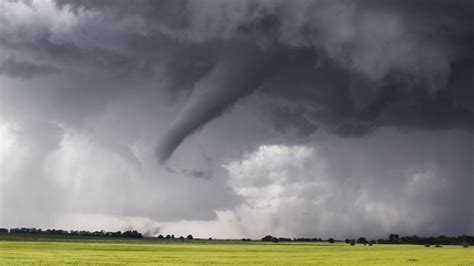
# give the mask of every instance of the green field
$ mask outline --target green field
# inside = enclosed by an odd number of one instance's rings
[[[100,264],[121,265],[137,264],[170,265],[174,264],[183,265],[190,264],[221,265],[225,264],[242,265],[288,265],[315,264],[338,265],[344,264],[351,265],[365,265],[369,264],[386,265],[406,264],[417,265],[474,265],[474,247],[464,248],[460,246],[444,246],[440,248],[411,245],[382,245],[366,246],[360,245],[352,246],[344,244],[306,243],[272,243],[229,241],[183,241],[179,240],[169,241],[159,241],[155,239],[142,239],[138,240],[118,239],[71,238],[63,237],[45,238],[29,237],[0,237],[0,265],[21,265],[25,264],[38,265],[96,265]]]

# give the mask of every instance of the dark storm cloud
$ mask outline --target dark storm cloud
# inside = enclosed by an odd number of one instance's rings
[[[18,61],[13,57],[7,57],[9,58],[0,59],[0,74],[6,75],[15,78],[19,78],[30,79],[36,76],[51,74],[59,71],[54,67],[43,64],[39,64],[28,62]]]
[[[302,123],[307,129],[316,128],[321,123],[330,127],[335,133],[345,136],[358,136],[363,135],[382,125],[391,125],[420,129],[465,128],[472,129],[473,110],[471,102],[466,100],[466,96],[472,97],[473,45],[474,32],[471,18],[474,14],[473,4],[466,1],[295,1],[288,2],[278,1],[266,2],[250,1],[228,2],[159,1],[151,2],[141,1],[131,4],[127,2],[88,1],[80,2],[58,1],[60,8],[99,10],[111,13],[113,17],[138,15],[143,18],[151,32],[158,32],[170,40],[193,43],[198,46],[212,46],[222,42],[235,43],[226,53],[238,52],[241,57],[246,57],[240,50],[246,50],[249,45],[268,53],[276,49],[284,50],[288,59],[275,62],[282,70],[276,76],[260,69],[269,67],[264,58],[252,57],[254,69],[221,78],[219,82],[208,81],[214,70],[203,71],[187,69],[201,74],[193,78],[200,86],[217,87],[208,91],[205,100],[196,100],[199,89],[195,89],[190,99],[161,142],[158,154],[161,160],[166,160],[183,139],[231,106],[235,101],[253,91],[263,83],[269,83],[263,91],[272,97],[284,95],[287,100],[307,105],[314,110],[307,114],[315,124]],[[289,123],[291,113],[282,114],[283,107],[279,106],[276,125]],[[239,68],[240,60],[216,58],[214,69],[225,63]],[[188,71],[179,71],[177,79],[188,79]],[[233,79],[250,84],[238,86]]]
[[[122,77],[136,73],[166,72],[170,91],[192,90],[189,101],[160,141],[157,156],[163,161],[169,158],[178,145],[193,132],[221,114],[241,98],[260,87],[270,97],[284,96],[287,101],[307,106],[303,132],[323,124],[341,136],[361,136],[385,124],[417,129],[472,128],[473,111],[471,102],[465,99],[472,96],[474,60],[472,51],[474,31],[472,26],[473,4],[467,1],[283,1],[134,1],[56,1],[58,8],[80,15],[88,12],[101,14],[100,25],[96,21],[73,28],[71,32],[58,37],[46,29],[40,36],[49,36],[44,47],[58,46],[79,49],[81,55]],[[279,106],[273,118],[282,119],[274,125],[285,124],[292,118],[290,113],[282,114],[284,106]],[[68,51],[59,49],[45,48],[52,54],[67,57]],[[269,61],[269,57],[281,56],[282,50],[286,59]],[[31,72],[49,70],[31,66]],[[220,75],[223,64],[229,73]],[[275,68],[282,70],[276,75],[271,74]]]
[[[276,130],[282,132],[283,134],[288,132],[289,130],[296,129],[296,136],[306,137],[310,135],[315,132],[318,128],[318,126],[308,120],[305,116],[307,112],[304,107],[300,106],[293,108],[286,106],[282,106],[273,104],[275,105],[271,105],[269,112],[271,117],[274,122],[273,125]]]
[[[71,209],[118,215],[143,215],[170,221],[182,219],[215,219],[217,210],[228,210],[240,204],[242,199],[230,188],[220,161],[269,143],[310,143],[321,131],[328,130],[333,134],[331,141],[338,144],[343,137],[352,144],[339,148],[340,155],[355,145],[364,154],[362,142],[383,128],[409,129],[410,134],[447,134],[442,136],[455,137],[462,133],[462,142],[467,142],[472,135],[474,104],[474,25],[474,4],[470,1],[429,0],[371,1],[282,0],[266,1],[164,0],[160,1],[90,0],[77,1],[57,0],[52,4],[46,1],[8,2],[1,6],[0,31],[0,118],[21,128],[35,130],[31,123],[56,125],[61,137],[47,139],[48,146],[30,145],[35,157],[24,162],[43,161],[52,156],[59,161],[56,175],[82,180],[70,186],[89,195],[81,205],[71,198]],[[356,191],[369,172],[380,179],[367,192],[397,181],[393,194],[405,189],[411,174],[401,173],[407,180],[385,172],[375,166],[359,169],[352,184],[335,182],[351,174],[354,156],[335,155],[327,175],[337,177],[329,188]],[[453,176],[447,183],[461,193],[462,183],[472,187],[472,170],[464,160],[455,170],[458,145],[449,149],[449,163],[444,163],[441,171],[428,167],[431,185],[443,181],[443,176]],[[415,169],[417,162],[437,161],[421,152],[427,147],[436,146],[439,139],[424,143],[413,163],[401,158],[392,158],[390,151],[364,151],[369,159],[380,158],[377,164],[390,166],[397,174],[406,164]],[[443,208],[453,208],[453,217],[468,209],[469,196],[450,196]],[[4,174],[17,178],[16,189],[28,182],[29,174],[45,167],[39,166],[33,169]],[[382,132],[376,141],[377,147],[386,140],[395,149],[398,134]],[[441,225],[429,232],[442,231],[453,224],[462,232],[469,220],[456,224],[440,218]],[[215,165],[202,167],[200,146],[216,160]],[[77,156],[98,171],[75,170]],[[109,202],[116,194],[127,195],[127,202]],[[351,202],[345,196],[333,199],[336,210],[340,201]],[[415,212],[428,204],[421,199],[419,204],[409,210]],[[393,196],[397,211],[406,203]],[[155,157],[164,162],[171,158],[164,169],[157,165]],[[112,187],[89,184],[90,180],[98,180]],[[3,203],[15,200],[16,193],[11,192]],[[444,148],[433,148],[432,153],[442,153]],[[420,193],[431,199],[431,190]],[[149,154],[147,148],[157,145]],[[472,159],[467,150],[461,152]],[[148,156],[153,156],[153,165]]]

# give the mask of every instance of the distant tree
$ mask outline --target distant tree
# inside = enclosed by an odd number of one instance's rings
[[[368,243],[366,239],[364,237],[360,237],[357,241],[358,244],[367,244]]]
[[[264,237],[260,240],[263,241],[269,242],[273,240],[273,237],[270,235],[268,235]]]
[[[449,244],[449,241],[447,237],[443,235],[441,235],[436,239],[436,243],[439,245],[445,245]]]
[[[356,240],[355,239],[351,239],[350,241],[350,245],[354,246],[356,244]]]
[[[160,234],[157,238],[159,239],[163,239],[164,238],[163,235]]]
[[[213,240],[213,238],[211,237],[209,237],[208,240]]]
[[[375,240],[371,240],[369,243],[369,245],[373,245],[377,243],[376,242]]]
[[[190,233],[186,238],[186,239],[191,240],[193,239],[193,237]]]
[[[329,238],[328,241],[330,243],[335,243],[335,240],[333,238]]]
[[[345,239],[345,243],[348,244],[350,244],[350,239]]]
[[[171,239],[174,239],[175,237],[173,233],[171,236]]]
[[[166,237],[164,238],[169,239],[172,237],[169,235],[170,234],[166,235]]]
[[[399,235],[397,234],[390,234],[389,237],[389,241],[393,244],[398,244],[399,242]]]
[[[180,236],[179,239],[184,240],[184,237],[182,236]]]
[[[8,233],[9,232],[8,229],[4,228],[0,228],[0,233]]]
[[[122,237],[133,238],[143,238],[143,235],[140,233],[134,230],[135,231],[126,231],[122,233]],[[94,232],[94,235],[101,236],[101,233],[99,232]]]

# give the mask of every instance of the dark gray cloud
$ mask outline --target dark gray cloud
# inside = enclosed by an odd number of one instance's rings
[[[47,65],[41,64],[37,64],[29,62],[25,62],[17,61],[14,57],[5,58],[1,60],[0,67],[0,74],[6,75],[15,78],[22,78],[29,79],[39,75],[45,75],[53,73],[59,71],[53,67]]]
[[[246,159],[245,155],[271,145],[316,147],[343,142],[334,156],[329,150],[321,160],[330,162],[323,174],[329,177],[327,189],[372,194],[360,201],[380,201],[400,215],[406,201],[393,197],[393,205],[371,192],[392,186],[394,195],[399,192],[420,201],[407,211],[413,213],[437,201],[443,210],[434,210],[417,222],[417,226],[388,227],[385,219],[364,219],[368,227],[359,226],[363,232],[373,224],[379,226],[376,235],[388,228],[409,232],[418,230],[437,217],[431,229],[422,232],[470,232],[469,218],[453,223],[446,217],[465,213],[470,204],[463,187],[472,187],[472,168],[466,160],[471,159],[474,103],[474,29],[473,25],[474,5],[469,1],[377,1],[373,0],[349,1],[302,0],[290,1],[212,1],[163,0],[159,1],[17,1],[3,3],[0,24],[0,127],[9,146],[3,146],[1,192],[14,188],[0,197],[3,213],[11,214],[21,190],[31,191],[26,184],[34,173],[50,187],[60,195],[71,187],[70,195],[89,195],[80,203],[70,196],[54,209],[58,214],[82,213],[121,216],[140,216],[162,221],[221,219],[222,212],[238,209],[253,196],[235,187],[235,176],[221,165]],[[280,232],[297,233],[327,229],[333,220],[319,220],[313,214],[301,217],[302,231],[290,226]],[[360,148],[364,142],[395,149],[398,142],[413,145],[413,163],[403,158],[404,153]],[[424,168],[431,188],[421,191],[419,197],[411,194],[407,186]],[[321,210],[335,209],[334,214],[351,208],[338,202],[348,202],[347,197],[335,195]],[[437,147],[437,137],[417,146],[413,139],[423,139],[424,135],[460,139],[448,147]],[[38,209],[45,209],[53,197],[40,191],[31,200]],[[316,200],[309,189],[285,191],[305,201]],[[355,148],[374,165],[347,158],[345,151]],[[441,182],[454,191],[439,202],[434,196]],[[302,170],[305,182],[296,182],[295,188],[319,177]],[[35,219],[18,215],[4,220],[9,224],[24,219],[34,224]],[[3,159],[16,155],[24,164]],[[309,203],[298,208],[309,212],[314,207]],[[281,218],[270,217],[274,223],[287,223]],[[320,221],[321,228],[311,227],[311,221]],[[445,150],[450,154],[445,160],[438,159]],[[392,169],[390,173],[380,170],[378,164]],[[250,217],[253,211],[243,214],[236,211],[237,216]],[[402,172],[403,167],[414,168],[410,173]],[[114,200],[117,194],[124,195],[124,200]],[[352,176],[352,182],[343,182],[347,176]],[[269,178],[270,185],[281,180]],[[367,176],[378,176],[376,182]],[[157,159],[166,165],[156,164]]]
[[[115,72],[117,78],[137,73],[153,73],[158,67],[166,72],[171,91],[194,90],[188,102],[160,143],[158,157],[164,161],[186,137],[231,106],[240,98],[255,90],[264,82],[269,84],[264,91],[271,95],[284,95],[287,99],[306,103],[312,107],[318,106],[312,115],[315,125],[306,127],[315,128],[320,123],[329,125],[336,133],[346,136],[361,136],[380,126],[391,125],[418,128],[435,128],[472,127],[472,104],[464,100],[472,89],[473,56],[471,51],[473,36],[471,17],[474,12],[470,2],[420,1],[415,4],[408,1],[329,1],[257,2],[251,1],[221,2],[165,1],[140,1],[133,3],[125,1],[56,1],[58,8],[85,17],[90,13],[99,16],[104,23],[97,25],[99,19],[78,23],[66,33],[45,27],[41,34],[34,34],[33,44],[39,44],[34,38],[47,39],[43,49],[56,56],[77,55],[89,58],[101,67]],[[247,66],[256,68],[234,75],[220,75],[218,85],[213,79],[213,74],[224,64],[237,68],[243,68],[245,56],[252,60]],[[208,91],[205,102],[199,104],[196,96],[204,85]],[[268,58],[280,56],[282,49],[286,58],[268,63]],[[266,70],[277,67],[282,70],[277,76]],[[74,47],[70,52],[62,52],[58,47]],[[231,85],[237,80],[242,83],[241,87]],[[254,50],[247,56],[244,50]],[[238,53],[233,58],[228,55]]]
[[[149,32],[160,34],[166,39],[192,43],[198,46],[214,46],[224,42],[239,42],[244,45],[233,45],[227,53],[240,52],[250,44],[263,51],[270,53],[276,49],[283,49],[288,60],[281,60],[277,62],[283,70],[277,75],[249,71],[238,78],[242,81],[258,78],[261,82],[251,82],[254,91],[263,82],[270,83],[265,91],[270,95],[283,94],[287,99],[306,103],[312,107],[319,105],[313,113],[314,127],[319,123],[327,124],[338,134],[345,136],[361,136],[385,124],[420,129],[432,129],[461,127],[472,128],[472,103],[465,101],[465,97],[472,89],[473,54],[471,50],[474,33],[471,18],[474,13],[471,2],[421,1],[414,3],[407,1],[293,1],[289,3],[279,1],[267,2],[242,1],[238,2],[220,2],[166,1],[129,3],[58,1],[60,8],[71,8],[77,12],[81,10],[101,10],[113,17],[127,14],[138,16],[146,21]],[[216,97],[212,104],[207,103],[200,106],[189,103],[195,107],[192,112],[183,111],[162,141],[159,158],[166,159],[180,142],[197,128],[203,125],[247,93],[239,93],[242,89],[230,86],[223,86],[227,88],[216,89],[210,98]],[[263,64],[257,69],[266,68],[263,58],[259,59],[251,55],[254,65]],[[195,76],[196,81],[202,78],[204,84],[208,77],[205,71],[201,77]],[[235,95],[232,99],[219,97],[220,93]],[[205,110],[212,105],[221,106],[211,112]],[[216,58],[216,67],[223,62]],[[196,101],[195,97],[191,97],[190,102]],[[465,79],[462,85],[456,84]],[[230,77],[227,82],[234,83]]]

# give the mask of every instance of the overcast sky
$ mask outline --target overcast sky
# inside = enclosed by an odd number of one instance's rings
[[[244,237],[259,238],[267,234],[289,237],[385,237],[390,233],[426,235],[474,234],[474,161],[473,124],[474,102],[474,2],[468,0],[360,1],[260,0],[138,1],[112,0],[54,1],[27,0],[23,1],[3,1],[0,5],[0,227],[30,227],[95,230],[118,230],[135,229],[148,234],[191,234],[201,237],[237,238]]]

